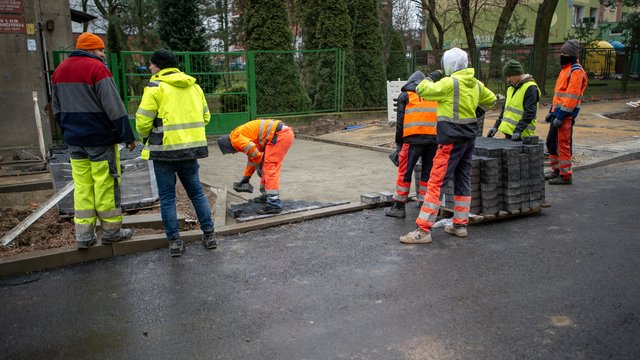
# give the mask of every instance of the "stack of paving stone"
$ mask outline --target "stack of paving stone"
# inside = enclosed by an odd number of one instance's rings
[[[501,211],[515,212],[519,211],[524,212],[534,209],[538,209],[544,201],[544,147],[543,143],[529,144],[502,139],[488,138],[477,138],[472,161],[471,193],[472,197],[470,213],[487,215],[497,214]],[[453,181],[449,181],[443,188],[444,198],[444,206],[449,209],[454,209],[454,196]]]

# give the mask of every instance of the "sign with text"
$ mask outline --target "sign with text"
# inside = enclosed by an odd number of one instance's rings
[[[6,16],[0,15],[0,33],[26,33],[25,26],[25,21],[23,16]]]
[[[23,0],[0,0],[0,13],[22,13],[24,12],[23,7]]]
[[[389,122],[396,122],[397,113],[396,110],[396,104],[398,96],[401,94],[401,90],[402,86],[407,82],[405,81],[387,81],[387,113]]]

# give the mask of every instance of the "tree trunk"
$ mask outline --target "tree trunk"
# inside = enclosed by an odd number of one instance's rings
[[[467,42],[468,51],[472,57],[475,52],[477,47],[476,44],[473,29],[474,24],[471,18],[470,9],[470,0],[458,0],[458,10],[460,11],[460,15],[461,19]]]
[[[547,53],[548,53],[548,42],[552,18],[558,3],[558,0],[544,0],[538,9],[536,21],[533,45],[533,50],[535,55],[532,60],[535,66],[533,75],[542,93],[546,95],[545,85],[546,81],[545,77]]]
[[[493,39],[490,64],[490,77],[497,78],[501,76],[501,54],[504,44],[505,36],[508,25],[516,6],[519,2],[519,0],[507,0],[500,15]]]

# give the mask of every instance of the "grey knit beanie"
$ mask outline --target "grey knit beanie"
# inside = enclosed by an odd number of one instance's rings
[[[561,50],[561,54],[564,54],[570,56],[578,57],[579,54],[580,44],[577,40],[573,39],[569,39],[571,40],[568,40],[562,45]]]
[[[222,154],[229,154],[237,152],[237,150],[232,146],[229,135],[224,135],[219,138],[218,137],[217,143]]]
[[[507,62],[503,68],[503,75],[505,76],[509,76],[520,75],[524,74],[524,71],[522,65],[517,61],[512,59]]]

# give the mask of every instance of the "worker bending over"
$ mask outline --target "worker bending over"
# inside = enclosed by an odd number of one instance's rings
[[[236,128],[228,135],[223,136],[218,139],[218,145],[222,154],[241,152],[247,155],[248,161],[240,184],[249,183],[251,177],[257,170],[260,177],[260,188],[261,196],[253,199],[253,202],[266,203],[266,207],[258,211],[259,214],[276,214],[282,212],[282,202],[279,197],[280,181],[280,173],[283,159],[294,141],[294,134],[292,129],[279,120],[269,119],[257,119],[246,123]]]
[[[438,102],[437,121],[437,131],[438,149],[434,158],[432,168],[427,186],[427,193],[416,222],[418,229],[399,238],[401,242],[409,244],[428,243],[432,241],[430,232],[439,211],[442,186],[454,178],[454,212],[453,225],[445,226],[445,231],[460,237],[467,236],[467,226],[471,200],[471,159],[478,127],[476,112],[477,107],[489,108],[495,105],[496,95],[474,77],[474,68],[468,68],[467,53],[458,48],[452,48],[443,54],[442,65],[447,76],[440,80],[425,79],[417,86],[417,92],[422,98]]]

